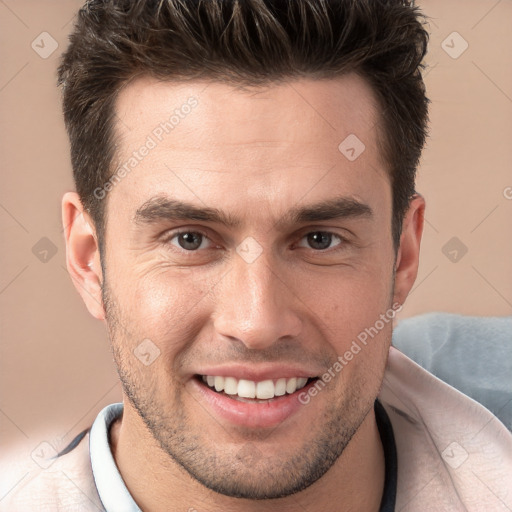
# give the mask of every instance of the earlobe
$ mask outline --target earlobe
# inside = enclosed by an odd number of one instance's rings
[[[409,208],[404,218],[399,250],[396,258],[395,275],[394,301],[403,305],[416,279],[419,265],[420,246],[424,223],[425,201],[423,197],[419,194],[415,194],[412,198],[410,202]]]
[[[84,209],[77,193],[68,191],[62,198],[62,217],[66,246],[66,261],[67,269],[72,281],[91,314],[97,319],[104,320],[104,308],[102,302],[101,286],[102,278],[99,247],[94,224],[88,213]]]

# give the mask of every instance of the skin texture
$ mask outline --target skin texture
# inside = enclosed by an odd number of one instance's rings
[[[128,161],[160,124],[193,96],[198,103],[108,194],[105,248],[101,261],[94,224],[74,192],[62,198],[69,273],[91,314],[106,323],[124,393],[124,416],[111,429],[113,454],[128,489],[143,510],[276,511],[378,511],[384,485],[384,456],[372,408],[384,375],[393,326],[389,322],[312,400],[275,427],[263,428],[236,425],[216,415],[202,397],[193,376],[207,366],[238,363],[254,368],[274,362],[299,366],[319,376],[347,351],[360,332],[371,326],[395,303],[403,303],[416,278],[425,203],[419,194],[413,198],[404,221],[400,249],[395,256],[391,234],[392,190],[378,141],[378,107],[371,89],[358,75],[351,74],[335,80],[299,80],[263,88],[242,89],[219,83],[170,84],[143,77],[132,82],[120,93],[117,104],[119,165]],[[166,197],[217,209],[240,221],[233,228],[211,221],[159,219],[138,222],[134,213],[152,197]],[[317,221],[283,223],[289,210],[342,196],[369,206],[373,214]],[[365,144],[365,150],[352,162],[337,147],[351,133]],[[133,354],[141,342],[148,339],[160,352],[148,367]],[[262,253],[250,264],[236,250],[250,236],[256,241]],[[202,233],[192,251],[176,234],[177,227],[181,232]],[[321,249],[307,234],[333,233]]]

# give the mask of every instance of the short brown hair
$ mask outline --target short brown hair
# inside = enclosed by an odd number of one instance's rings
[[[399,0],[89,0],[80,11],[58,71],[58,85],[63,85],[63,111],[71,147],[71,159],[76,187],[83,204],[95,222],[101,246],[106,220],[105,203],[93,193],[115,173],[115,101],[120,90],[135,77],[149,75],[163,80],[179,82],[205,79],[233,84],[255,86],[299,78],[334,78],[355,71],[372,86],[380,105],[380,130],[383,141],[383,157],[387,163],[393,194],[392,235],[396,251],[399,245],[403,218],[415,189],[416,170],[427,135],[428,103],[421,74],[429,36],[423,26],[421,13],[407,1]]]

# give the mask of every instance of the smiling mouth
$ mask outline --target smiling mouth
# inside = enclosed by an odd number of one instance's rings
[[[204,385],[213,391],[237,401],[255,403],[269,403],[296,392],[302,389],[319,378],[294,377],[290,378],[269,379],[259,382],[243,379],[237,379],[233,377],[204,375],[196,375],[195,377],[201,385]]]

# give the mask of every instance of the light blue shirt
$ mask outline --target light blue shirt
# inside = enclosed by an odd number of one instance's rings
[[[96,418],[91,428],[90,432],[89,449],[94,480],[102,503],[107,512],[141,512],[128,490],[117,467],[110,448],[109,439],[109,430],[112,423],[121,416],[123,409],[123,403],[115,403],[103,408]]]

